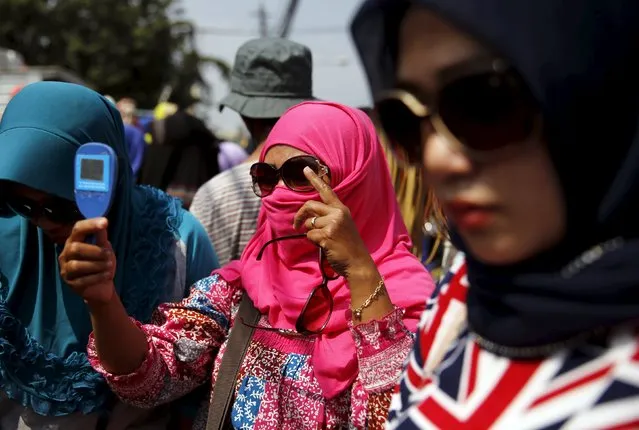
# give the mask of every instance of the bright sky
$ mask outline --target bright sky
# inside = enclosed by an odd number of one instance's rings
[[[322,99],[331,100],[355,106],[370,105],[370,97],[365,78],[347,29],[351,19],[362,0],[300,0],[289,37],[293,40],[308,46],[312,51],[314,64],[313,81],[315,96]],[[275,31],[288,0],[236,0],[232,1],[212,0],[182,0],[187,15],[198,27],[225,30],[232,30],[234,34],[200,34],[197,40],[198,48],[203,54],[217,56],[232,64],[237,49],[244,42],[259,35],[258,19],[256,12],[261,2],[267,10],[270,28]],[[235,113],[226,109],[220,114],[216,107],[212,110],[210,118],[215,128],[222,130],[236,129],[241,120]],[[228,87],[213,69],[206,71],[205,76],[212,87],[213,97],[217,103],[228,91]],[[305,29],[331,28],[337,31],[321,34],[305,31]]]

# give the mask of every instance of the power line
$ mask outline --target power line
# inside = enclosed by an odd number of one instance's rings
[[[254,31],[241,29],[229,28],[212,27],[206,26],[208,27],[196,27],[196,33],[199,35],[210,35],[236,37],[254,37],[259,35]],[[333,27],[325,27],[307,28],[293,29],[291,33],[303,35],[310,35],[335,34],[345,32],[347,28],[335,26]]]

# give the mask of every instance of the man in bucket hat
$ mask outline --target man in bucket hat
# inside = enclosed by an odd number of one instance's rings
[[[190,210],[200,221],[205,228],[214,246],[221,265],[240,257],[246,244],[255,231],[261,201],[253,192],[249,170],[252,163],[258,159],[262,144],[275,123],[288,108],[305,101],[314,99],[312,92],[312,54],[306,46],[282,38],[262,38],[248,41],[238,49],[231,75],[231,91],[220,103],[220,109],[227,107],[239,113],[257,146],[252,155],[243,163],[217,175],[202,186],[195,196]]]
[[[312,58],[310,50],[305,46],[286,39],[276,38],[263,38],[249,41],[240,47],[237,53],[231,76],[231,91],[220,103],[220,109],[227,107],[237,112],[243,117],[255,119],[269,119],[278,118],[289,108],[306,100],[313,99],[312,92]]]

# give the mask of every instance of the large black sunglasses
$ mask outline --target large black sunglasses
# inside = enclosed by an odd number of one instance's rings
[[[330,265],[322,248],[318,246],[319,252],[318,263],[321,271],[322,279],[321,283],[314,288],[307,299],[305,304],[301,312],[296,321],[295,330],[271,327],[255,326],[247,323],[242,319],[242,324],[256,329],[273,331],[288,336],[310,336],[320,334],[327,326],[333,311],[333,299],[330,291],[328,287],[328,281],[337,279],[339,276]],[[259,262],[267,246],[279,241],[306,238],[306,234],[297,234],[273,239],[265,243],[260,250],[256,258]]]
[[[58,197],[51,197],[41,202],[37,202],[22,196],[10,195],[3,197],[6,206],[16,214],[25,218],[35,220],[41,218],[45,218],[53,223],[67,225],[73,224],[83,218],[75,203]]]
[[[376,114],[385,133],[399,160],[411,164],[421,164],[423,145],[422,127],[423,121],[429,120],[435,132],[445,138],[449,143],[458,145],[472,156],[481,158],[511,144],[524,141],[531,136],[539,120],[539,110],[533,96],[519,74],[503,60],[493,58],[476,60],[451,69],[442,79],[440,89],[433,102],[427,106],[415,94],[401,88],[383,93],[375,104]]]
[[[250,173],[252,178],[253,190],[258,197],[265,197],[271,194],[281,178],[284,183],[289,189],[299,192],[311,192],[315,189],[304,174],[304,168],[309,166],[318,176],[331,175],[328,167],[324,165],[315,157],[306,155],[299,155],[286,160],[278,170],[268,163],[260,162],[253,164],[250,169]]]

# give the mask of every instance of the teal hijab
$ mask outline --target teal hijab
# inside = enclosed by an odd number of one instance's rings
[[[181,202],[155,189],[134,185],[127,155],[122,119],[114,105],[96,92],[78,85],[54,82],[41,82],[27,86],[10,101],[0,122],[0,180],[14,182],[73,201],[73,162],[77,147],[88,142],[102,142],[112,147],[119,158],[116,199],[108,216],[110,220],[109,237],[117,256],[116,288],[129,314],[142,322],[147,322],[175,275],[174,248],[181,219]],[[110,394],[105,382],[91,367],[86,356],[86,347],[91,328],[90,318],[84,302],[61,280],[57,259],[62,247],[55,245],[38,229],[22,218],[2,211],[2,199],[0,195],[0,367],[0,390],[16,401],[42,415],[57,416],[80,412],[86,414],[104,410]]]

